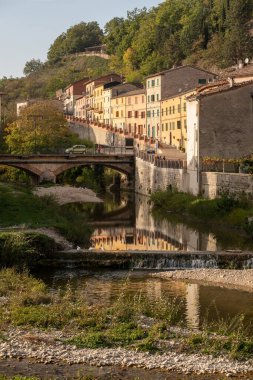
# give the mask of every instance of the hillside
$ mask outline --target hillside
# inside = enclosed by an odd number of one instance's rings
[[[3,78],[0,82],[0,91],[4,91],[6,95],[3,100],[3,108],[7,122],[12,120],[15,114],[15,102],[33,98],[54,98],[55,91],[86,76],[93,78],[113,71],[124,75],[127,81],[142,82],[145,76],[171,67],[175,65],[192,64],[218,73],[225,68],[236,64],[241,60],[253,58],[253,4],[251,0],[166,0],[159,5],[148,10],[146,8],[129,11],[126,18],[115,17],[106,24],[103,32],[98,26],[97,22],[86,23],[82,22],[70,28],[54,40],[48,51],[48,61],[44,63],[34,59],[26,63],[24,70],[26,77],[13,79]],[[106,60],[98,57],[77,57],[70,54],[82,51],[90,44],[98,45],[102,43],[106,44],[110,60]]]

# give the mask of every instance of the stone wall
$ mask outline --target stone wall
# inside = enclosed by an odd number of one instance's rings
[[[230,194],[241,193],[243,192],[253,197],[253,177],[248,174],[227,173],[209,172],[202,172],[201,175],[201,187],[202,193],[204,197],[212,199],[218,196],[224,192],[229,192]]]
[[[165,190],[169,187],[176,188],[180,191],[187,191],[186,185],[187,179],[187,175],[184,169],[175,169],[161,168],[157,167],[152,163],[148,162],[136,157],[135,185],[135,191],[140,194],[149,195],[153,192],[159,190]]]
[[[79,123],[76,122],[74,123],[69,122],[70,129],[71,131],[77,134],[81,138],[87,139],[91,141],[96,144],[107,145],[119,145],[117,146],[125,145],[125,140],[124,136],[119,136],[111,131],[105,128],[99,127],[95,125],[90,126],[90,125],[81,122]]]

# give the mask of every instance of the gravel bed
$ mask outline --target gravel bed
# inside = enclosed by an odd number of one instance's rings
[[[13,329],[1,334],[0,345],[0,360],[7,359],[31,359],[39,363],[49,364],[51,363],[84,364],[94,366],[111,366],[134,367],[149,369],[162,369],[168,371],[176,371],[187,374],[191,373],[200,374],[206,373],[208,374],[221,373],[227,376],[231,376],[239,374],[245,374],[253,371],[253,360],[243,362],[234,361],[222,356],[215,358],[209,355],[188,354],[173,352],[173,348],[167,354],[153,354],[131,351],[122,348],[112,349],[79,349],[74,346],[64,344],[64,340],[68,338],[67,334],[60,331],[56,331],[42,332],[38,330],[27,331],[19,329]]]
[[[166,279],[181,280],[194,281],[208,283],[225,286],[232,288],[245,289],[243,290],[253,291],[253,269],[236,270],[224,269],[193,269],[189,270],[183,270],[169,271],[150,274],[152,276]]]

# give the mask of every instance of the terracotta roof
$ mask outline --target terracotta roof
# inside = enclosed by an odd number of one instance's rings
[[[192,101],[190,100],[195,100],[196,98],[210,95],[226,91],[235,90],[241,87],[243,87],[249,85],[253,85],[253,80],[240,83],[235,83],[231,84],[229,80],[221,80],[214,83],[207,85],[199,87],[196,90],[196,94],[187,97],[187,100]]]

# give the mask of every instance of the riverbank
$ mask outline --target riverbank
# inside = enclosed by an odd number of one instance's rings
[[[81,364],[86,365],[100,367],[118,366],[120,368],[130,368],[134,367],[151,370],[159,369],[165,371],[169,371],[182,374],[181,380],[187,374],[207,375],[214,374],[222,374],[228,377],[231,376],[241,379],[246,375],[253,372],[253,362],[250,360],[243,362],[234,361],[222,356],[217,358],[208,355],[177,353],[177,344],[172,339],[166,343],[169,349],[165,354],[129,351],[123,348],[111,349],[81,349],[71,345],[62,343],[71,337],[67,332],[54,330],[48,331],[42,331],[35,329],[29,331],[21,329],[12,329],[2,334],[2,342],[0,342],[0,354],[1,364],[5,360],[13,359],[28,360],[36,367],[36,363],[59,366],[64,365],[78,365],[81,370]],[[206,379],[210,377],[202,377]]]
[[[179,280],[183,280],[189,282],[199,283],[213,285],[217,286],[218,285],[236,289],[240,289],[249,291],[253,292],[253,269],[236,270],[228,269],[195,269],[193,270],[179,270],[163,272],[155,273],[151,274],[151,276],[166,279]]]
[[[200,330],[185,328],[181,318],[180,303],[164,295],[151,301],[138,291],[133,298],[129,298],[128,292],[123,290],[117,298],[111,301],[109,305],[105,303],[85,303],[84,289],[69,286],[50,292],[44,283],[27,274],[7,269],[0,271],[0,360],[25,360],[46,365],[62,365],[117,366],[125,368],[140,368],[187,374],[207,374],[212,379],[220,379],[217,374],[226,376],[235,375],[241,380],[244,374],[252,373],[253,369],[252,349],[253,343],[251,336],[244,331],[238,316],[238,324],[232,321],[204,324]],[[234,326],[231,332],[231,322]]]
[[[100,203],[104,201],[97,197],[95,192],[90,189],[81,187],[65,186],[51,186],[49,187],[38,187],[33,190],[33,194],[40,197],[48,196],[52,196],[60,205],[71,203]]]

